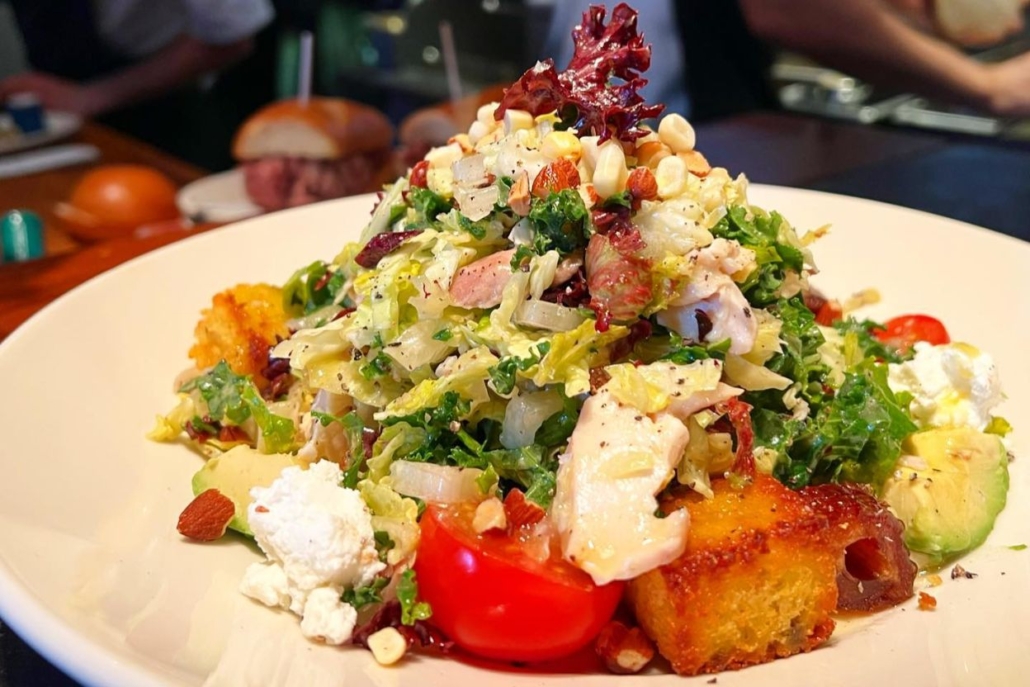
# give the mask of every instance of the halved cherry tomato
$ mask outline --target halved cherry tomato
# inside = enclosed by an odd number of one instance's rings
[[[837,301],[827,300],[819,308],[815,314],[815,321],[819,324],[825,326],[832,326],[834,322],[839,321],[843,316],[842,308]]]
[[[882,329],[875,329],[871,332],[879,341],[895,347],[902,351],[907,351],[917,342],[925,342],[935,345],[950,343],[950,337],[944,325],[937,319],[927,315],[919,314],[913,314],[896,317],[887,321]]]
[[[588,575],[561,559],[556,542],[551,545],[551,555],[541,562],[530,555],[527,540],[498,530],[476,535],[472,527],[474,504],[445,506],[429,505],[421,521],[421,539],[415,565],[421,597],[433,607],[432,622],[462,648],[481,657],[510,661],[531,662],[560,658],[576,652],[594,639],[613,614],[625,588],[621,582],[597,587]]]

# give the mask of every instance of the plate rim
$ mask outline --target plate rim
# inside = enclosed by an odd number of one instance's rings
[[[0,554],[0,617],[10,630],[53,665],[72,679],[85,685],[111,687],[150,685],[165,687],[175,687],[179,682],[172,682],[138,662],[129,663],[87,634],[79,631],[63,622],[60,616],[22,582],[20,577]],[[0,358],[18,341],[29,335],[68,300],[77,298],[108,280],[149,261],[165,259],[176,252],[193,250],[207,241],[221,240],[224,235],[249,231],[249,222],[280,222],[292,214],[310,212],[311,205],[253,217],[187,238],[146,253],[93,277],[63,294],[31,316],[0,343]],[[1021,251],[1024,257],[1030,260],[1030,243],[984,227],[923,211],[859,197],[800,188],[762,184],[749,184],[749,191],[793,194],[866,205],[872,204],[893,212],[909,213],[939,223],[943,222],[963,231],[973,230],[983,239]],[[315,205],[372,203],[375,194],[365,194],[324,202]]]

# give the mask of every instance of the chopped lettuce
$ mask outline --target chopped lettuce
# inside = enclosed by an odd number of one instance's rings
[[[340,270],[334,270],[322,261],[316,261],[307,266],[299,269],[287,280],[283,288],[283,306],[286,312],[294,316],[309,314],[334,302],[346,282],[345,274]]]
[[[552,192],[544,199],[533,199],[528,217],[534,230],[533,247],[539,255],[551,250],[557,250],[560,254],[565,255],[586,246],[589,236],[589,214],[578,191],[570,188],[556,193]]]
[[[717,360],[705,359],[684,365],[668,362],[659,362],[643,365],[624,363],[609,365],[604,369],[611,378],[604,386],[620,403],[649,414],[662,411],[678,398],[686,398],[694,393],[714,390],[719,383],[723,368]]]
[[[757,210],[749,220],[749,210],[741,205],[729,208],[727,214],[710,230],[715,237],[736,240],[743,246],[755,252],[758,267],[748,275],[740,285],[742,291],[752,305],[761,307],[776,302],[789,271],[799,275],[803,272],[806,256],[794,232],[778,213],[765,214]]]
[[[417,621],[426,620],[432,616],[432,610],[427,602],[419,600],[418,585],[415,572],[412,568],[402,573],[398,582],[396,590],[397,598],[401,605],[401,622],[406,625],[412,625]]]
[[[881,324],[868,320],[859,320],[849,317],[833,323],[833,327],[842,337],[842,349],[846,363],[853,364],[866,358],[870,357],[890,363],[899,363],[910,359],[915,355],[913,350],[904,352],[895,347],[878,340],[873,332],[883,328]]]
[[[606,332],[597,332],[594,320],[587,320],[575,329],[554,334],[551,338],[551,347],[541,360],[532,380],[537,386],[542,387],[551,384],[564,384],[564,393],[569,397],[590,391],[589,372],[591,368],[608,363],[606,346],[628,335],[629,328],[618,325],[611,325]]]
[[[296,447],[295,428],[292,420],[272,413],[249,378],[233,372],[225,361],[221,361],[208,372],[189,381],[180,388],[179,392],[188,393],[196,391],[207,406],[206,417],[219,422],[226,420],[238,426],[252,417],[261,433],[259,448],[266,453],[282,453],[291,451]]]

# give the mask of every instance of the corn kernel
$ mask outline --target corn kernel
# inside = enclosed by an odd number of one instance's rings
[[[655,170],[655,177],[658,187],[658,194],[660,198],[667,199],[679,196],[686,190],[687,167],[683,160],[675,156],[668,156],[660,160]]]
[[[585,158],[581,158],[577,165],[577,170],[579,174],[581,182],[584,184],[592,182],[593,173],[593,169],[587,162]]]
[[[662,119],[659,125],[658,133],[661,141],[670,147],[675,153],[692,151],[696,143],[696,134],[689,122],[679,114],[670,114]]]
[[[477,506],[472,523],[474,531],[478,534],[494,529],[499,529],[504,530],[507,526],[507,520],[503,504],[496,496],[483,501]]]
[[[504,129],[506,134],[510,134],[515,131],[534,128],[534,117],[528,112],[523,110],[509,109],[504,113]]]
[[[495,113],[499,103],[495,102],[485,104],[478,108],[477,113],[477,121],[491,129],[497,126],[498,122],[495,118]]]
[[[453,136],[448,140],[448,144],[455,143],[459,145],[462,149],[463,153],[467,153],[472,151],[473,147],[470,136],[465,133],[460,133]]]
[[[561,158],[570,158],[575,161],[581,157],[582,153],[582,146],[578,138],[573,134],[567,131],[555,131],[548,134],[543,140],[541,148],[541,152],[546,156],[554,159]]]
[[[638,165],[648,167],[653,170],[662,159],[673,154],[671,149],[662,142],[656,140],[646,142],[636,149],[636,156]]]
[[[653,131],[648,129],[648,133],[636,139],[635,146],[638,148],[647,143],[654,141],[660,141],[659,137],[657,133]]]
[[[469,139],[472,144],[475,145],[485,136],[491,132],[491,127],[488,126],[477,120],[478,121],[473,122],[469,129],[468,134]]]
[[[393,665],[403,657],[407,650],[407,642],[397,629],[393,627],[386,627],[374,633],[368,637],[367,644],[377,662],[383,666]]]
[[[452,170],[448,167],[442,168],[431,168],[427,172],[427,187],[435,193],[447,199],[453,197],[454,185],[454,178]]]
[[[428,161],[431,168],[444,168],[449,169],[454,162],[460,159],[464,154],[461,146],[455,142],[444,146],[433,148],[426,154],[425,159]]]
[[[593,184],[600,198],[607,198],[620,192],[625,188],[628,172],[626,164],[625,154],[619,142],[610,140],[600,146],[593,176]]]
[[[589,136],[580,138],[582,153],[582,157],[592,174],[595,167],[599,153],[599,149],[598,145],[599,137],[595,136]]]

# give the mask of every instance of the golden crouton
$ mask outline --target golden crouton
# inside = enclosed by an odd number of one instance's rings
[[[240,284],[214,296],[211,308],[204,310],[195,330],[196,341],[188,353],[199,368],[211,367],[224,359],[234,372],[251,376],[259,389],[264,389],[269,381],[261,374],[268,364],[269,347],[288,335],[287,316],[283,308],[281,289],[267,284]]]
[[[772,478],[758,474],[750,485],[735,489],[727,479],[713,482],[714,498],[706,499],[692,493],[680,493],[663,500],[664,512],[684,507],[690,512],[691,523],[686,551],[676,560],[630,582],[627,595],[639,623],[678,674],[693,675],[743,667],[812,650],[827,640],[835,627],[830,614],[837,608],[871,609],[893,604],[911,595],[914,571],[900,542],[900,525],[874,498],[859,488],[831,485],[793,492]],[[840,604],[839,590],[863,589],[852,573],[870,581],[870,593]],[[845,552],[861,557],[866,563],[845,563]]]

